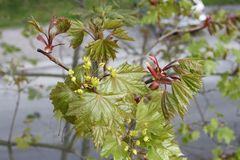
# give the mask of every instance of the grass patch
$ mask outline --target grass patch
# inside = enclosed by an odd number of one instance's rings
[[[0,0],[0,28],[13,27],[20,27],[24,25],[31,16],[33,16],[38,20],[41,22],[48,22],[51,17],[54,16],[68,16],[70,11],[75,8],[78,4],[74,3],[74,1],[68,0]]]
[[[74,0],[0,0],[0,28],[15,27],[20,27],[25,25],[30,16],[34,16],[39,22],[44,23],[48,22],[49,20],[52,16],[65,16],[69,17],[71,15],[70,12],[72,10],[78,8],[79,3],[78,5]],[[203,0],[204,4],[209,5],[214,5],[235,4],[240,4],[240,0]],[[88,0],[84,1],[89,3],[93,1],[92,0]]]
[[[240,4],[240,0],[202,0],[205,5],[227,5],[236,4]]]

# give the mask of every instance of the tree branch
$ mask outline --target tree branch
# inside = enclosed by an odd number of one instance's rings
[[[162,41],[172,36],[185,33],[190,33],[198,31],[204,28],[204,26],[202,25],[198,26],[196,26],[192,28],[186,29],[175,29],[165,34],[158,38],[156,42],[145,51],[147,52],[144,52],[144,55],[146,55],[150,53],[153,49],[154,48]]]
[[[40,49],[37,49],[37,52],[41,53],[47,57],[50,59],[48,60],[51,60],[53,62],[67,71],[69,70],[69,68],[62,64],[62,63],[49,53],[47,53],[44,51]]]

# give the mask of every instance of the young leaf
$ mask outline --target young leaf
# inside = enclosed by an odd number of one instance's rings
[[[57,19],[56,24],[57,33],[64,33],[68,31],[71,26],[71,23],[67,18],[61,17]]]
[[[43,33],[44,32],[43,29],[39,23],[40,22],[37,22],[34,18],[33,16],[32,19],[27,22],[34,27],[37,31]]]
[[[175,98],[178,102],[178,104],[184,107],[185,106],[189,103],[189,99],[192,98],[192,92],[185,84],[180,82],[181,81],[173,81],[172,86],[172,92]]]
[[[193,93],[197,93],[201,87],[202,85],[202,83],[201,78],[195,75],[190,74],[186,74],[181,76],[181,80],[183,80],[186,85]]]
[[[107,93],[121,93],[128,92],[136,94],[143,94],[147,92],[148,90],[145,84],[142,80],[143,76],[147,74],[146,73],[142,67],[138,66],[130,65],[126,63],[124,63],[115,69],[116,75],[112,75],[108,76],[101,81],[99,90],[100,90]]]
[[[84,27],[82,22],[77,20],[73,21],[72,20],[72,24],[68,32],[71,37],[72,37],[71,42],[70,46],[71,45],[74,48],[76,48],[81,45],[84,37]]]
[[[59,82],[58,82],[54,89],[53,88],[50,94],[50,98],[52,101],[53,106],[54,104],[54,110],[59,110],[64,114],[66,113],[69,107],[69,103],[71,102],[79,99],[79,96],[70,89],[65,83]]]
[[[119,19],[120,20],[116,19],[118,20],[112,20],[109,19],[105,20],[103,27],[105,29],[115,29],[123,26],[123,21]]]
[[[79,118],[83,117],[87,117],[89,119],[93,122],[101,122],[105,124],[109,124],[110,125],[116,120],[120,121],[122,119],[118,117],[119,115],[119,109],[116,103],[122,98],[125,96],[123,95],[109,95],[98,93],[86,93],[88,92],[81,94],[81,98],[75,101],[71,101],[69,105],[69,109],[68,110],[67,115],[72,116],[76,116]]]
[[[127,30],[126,32],[125,30],[121,28],[116,28],[118,29],[113,30],[112,35],[117,38],[130,41],[134,41],[134,39],[128,36]]]
[[[117,50],[115,49],[119,48],[117,42],[110,39],[100,39],[95,41],[94,41],[89,44],[90,45],[86,47],[87,51],[87,56],[91,57],[90,58],[99,62],[106,62],[110,59],[115,59],[116,57]]]

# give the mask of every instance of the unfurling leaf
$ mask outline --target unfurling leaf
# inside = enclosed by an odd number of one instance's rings
[[[112,35],[117,38],[130,41],[134,41],[134,39],[128,36],[127,30],[126,32],[125,30],[121,28],[116,28],[118,29],[113,30]]]
[[[103,28],[106,29],[115,29],[123,26],[123,21],[119,19],[120,20],[113,20],[107,19],[104,23]]]
[[[82,22],[77,20],[76,21],[72,21],[72,24],[68,32],[71,37],[72,37],[71,42],[70,46],[71,45],[74,48],[76,48],[81,45],[84,37],[84,27]]]
[[[61,17],[59,18],[57,18],[56,23],[57,34],[58,33],[64,33],[68,31],[71,26],[71,24],[70,20],[66,19],[68,18]]]
[[[27,22],[34,27],[37,31],[43,33],[44,32],[43,29],[39,23],[40,22],[37,22],[34,18],[33,16],[32,19]]]

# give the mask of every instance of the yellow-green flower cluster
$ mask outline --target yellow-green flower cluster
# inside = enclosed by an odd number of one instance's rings
[[[110,66],[108,67],[107,68],[107,69],[110,73],[112,77],[116,77],[117,75],[116,69],[114,69]]]
[[[68,74],[71,78],[71,81],[75,83],[76,83],[76,77],[74,75],[74,71],[71,69],[69,69]]]
[[[83,68],[86,70],[90,70],[91,68],[91,62],[89,57],[83,57],[83,61],[84,65],[83,63]]]

